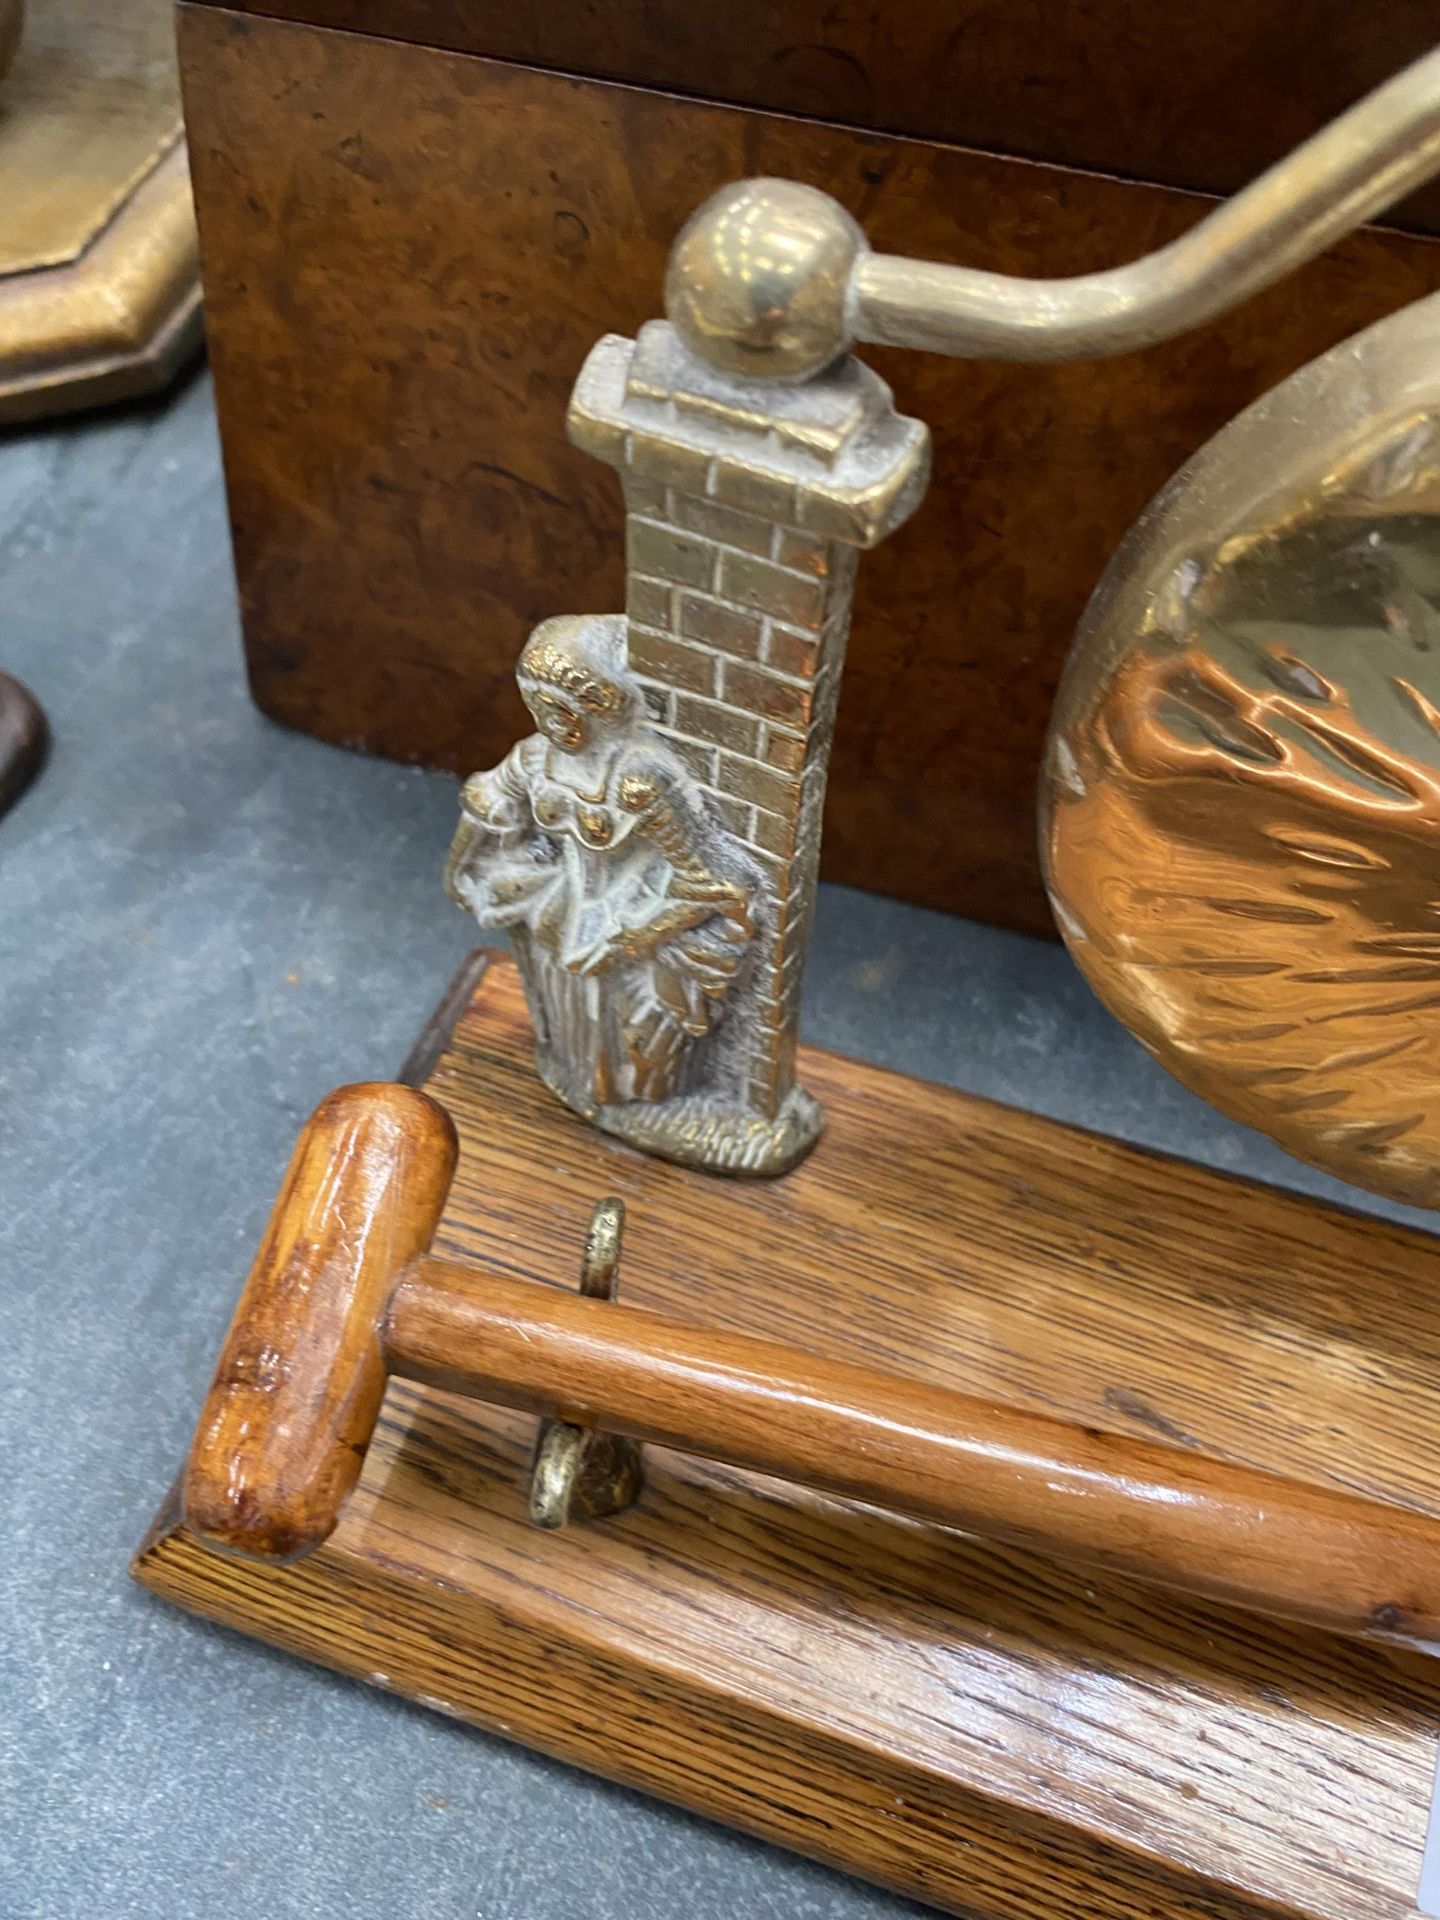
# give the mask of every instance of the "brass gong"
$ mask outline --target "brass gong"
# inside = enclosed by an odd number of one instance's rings
[[[1081,624],[1058,694],[1041,783],[1041,846],[1053,907],[1070,950],[1099,996],[1182,1082],[1229,1115],[1262,1130],[1296,1155],[1362,1187],[1421,1206],[1440,1206],[1440,296],[1431,297],[1344,343],[1267,394],[1208,443],[1155,500],[1110,563]]]

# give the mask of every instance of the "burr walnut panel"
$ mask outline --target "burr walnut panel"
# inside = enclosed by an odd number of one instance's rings
[[[1202,191],[1232,191],[1436,41],[1431,0],[1366,0],[1365,6],[1337,6],[1333,0],[1173,0],[1161,9],[1146,0],[1022,0],[912,0],[902,9],[879,9],[868,0],[728,0],[724,7],[696,7],[691,0],[552,0],[546,6],[518,7],[505,0],[238,0],[239,10],[406,40],[798,114],[1114,172]],[[1440,223],[1440,192],[1430,187],[1406,208],[1409,221],[1432,230]]]

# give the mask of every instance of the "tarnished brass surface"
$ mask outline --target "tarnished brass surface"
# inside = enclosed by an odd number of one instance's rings
[[[1056,914],[1074,956],[1101,997],[1188,1087],[1302,1157],[1356,1184],[1418,1205],[1440,1205],[1440,469],[1440,295],[1402,312],[1303,369],[1216,436],[1158,498],[1113,560],[1084,619],[1060,689],[1042,783],[1042,848]]]
[[[29,786],[41,769],[48,749],[49,737],[45,716],[34,696],[22,683],[0,669],[0,817],[4,814]]]
[[[595,346],[574,389],[568,423],[573,441],[621,470],[626,500],[627,610],[623,616],[559,616],[535,629],[516,674],[536,728],[501,764],[468,780],[445,885],[483,926],[508,929],[536,1026],[538,1070],[554,1093],[593,1124],[646,1151],[709,1171],[770,1177],[794,1168],[820,1137],[824,1116],[794,1071],[801,990],[817,874],[824,790],[858,557],[915,510],[929,475],[929,434],[897,413],[888,387],[812,325],[799,276],[800,338],[827,340],[828,365],[803,382],[723,372],[693,354],[672,324],[652,322],[633,341],[610,335]],[[805,247],[804,262],[823,276],[823,258]]]
[[[499,767],[472,776],[463,791],[461,820],[447,861],[446,890],[487,925],[508,929],[536,1020],[538,1065],[548,1085],[575,1110],[600,1121],[610,1107],[676,1102],[710,1084],[703,1058],[736,994],[754,933],[763,883],[704,809],[684,766],[646,722],[642,691],[626,663],[625,621],[621,616],[574,616],[543,622],[522,655],[516,677],[538,730],[519,742]]]
[[[186,169],[169,0],[48,0],[32,9],[0,105],[0,423],[148,391],[164,383],[198,342],[200,313],[198,249]]]
[[[591,1426],[549,1418],[540,1423],[531,1470],[528,1508],[532,1524],[545,1531],[557,1530],[572,1521],[607,1517],[635,1503],[645,1483],[642,1444],[628,1437]],[[624,1201],[612,1196],[601,1200],[593,1210],[581,1264],[580,1292],[583,1297],[613,1301],[617,1297],[625,1214]]]

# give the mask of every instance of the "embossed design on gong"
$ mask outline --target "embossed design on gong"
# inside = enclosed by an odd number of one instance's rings
[[[1440,309],[1434,299],[1391,319],[1301,372],[1224,431],[1165,492],[1116,557],[1081,628],[1057,705],[1042,790],[1042,836],[1053,905],[1072,953],[1101,997],[1179,1079],[1224,1111],[1267,1132],[1290,1151],[1356,1184],[1422,1206],[1440,1206],[1440,521]]]

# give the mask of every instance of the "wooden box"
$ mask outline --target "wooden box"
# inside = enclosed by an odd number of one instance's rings
[[[249,670],[256,699],[272,717],[345,745],[463,772],[498,759],[524,721],[510,673],[527,628],[550,613],[620,608],[621,512],[613,474],[565,443],[565,402],[587,348],[658,313],[664,258],[679,223],[714,186],[751,173],[788,174],[826,187],[856,213],[879,248],[1022,274],[1067,274],[1117,262],[1165,242],[1198,217],[1203,193],[1231,190],[1435,38],[1426,0],[1283,0],[1259,9],[1245,0],[1076,0],[1043,9],[1006,0],[927,0],[885,11],[856,0],[617,0],[518,6],[494,0],[253,0],[231,7],[182,5],[181,55]],[[1240,407],[1322,349],[1440,284],[1440,191],[1402,209],[1400,231],[1363,233],[1230,318],[1184,340],[1109,364],[1000,367],[877,351],[868,356],[935,434],[936,480],[922,512],[863,568],[826,821],[828,877],[1026,929],[1048,927],[1034,844],[1032,786],[1051,693],[1076,616],[1123,529],[1180,462]]]

